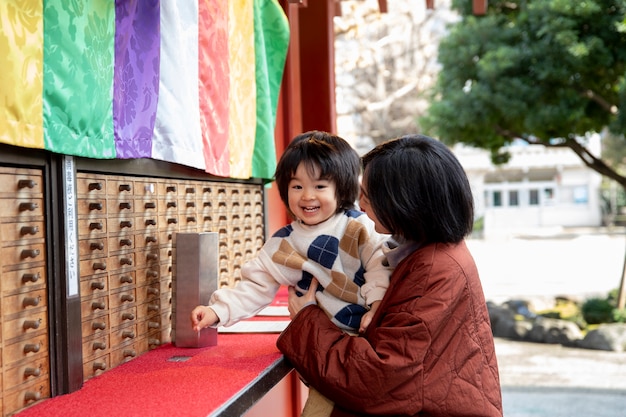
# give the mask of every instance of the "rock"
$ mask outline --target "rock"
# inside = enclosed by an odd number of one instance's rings
[[[626,351],[626,323],[612,323],[610,324],[602,324],[596,329],[589,331],[585,337],[577,343],[578,347],[589,349],[605,350],[609,351],[622,352]]]
[[[557,344],[556,343],[568,346],[572,346],[576,344],[578,340],[583,338],[582,332],[576,324],[572,322],[564,320],[539,317],[534,322],[532,327],[527,336],[528,341],[553,344]]]

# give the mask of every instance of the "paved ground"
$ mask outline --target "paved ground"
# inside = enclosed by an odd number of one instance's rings
[[[622,231],[614,232],[597,230],[566,231],[548,236],[529,236],[492,240],[469,240],[468,244],[477,262],[487,299],[498,303],[513,298],[531,298],[535,303],[547,302],[557,295],[567,295],[582,299],[596,295],[605,296],[609,290],[618,287],[626,248],[626,236]],[[578,416],[601,417],[626,417],[626,352],[621,353],[569,348],[556,345],[516,342],[496,338],[496,349],[500,369],[505,417],[565,417]]]
[[[583,349],[566,348],[559,345],[550,345],[509,341],[502,339],[496,339],[496,350],[499,364],[505,417],[566,417],[577,416],[600,417],[613,417],[626,416],[626,353],[609,352]]]

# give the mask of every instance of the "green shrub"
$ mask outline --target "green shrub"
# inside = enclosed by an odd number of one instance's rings
[[[600,298],[591,298],[586,300],[581,307],[583,318],[588,324],[592,324],[609,323],[613,321],[613,312],[614,308],[609,300]]]

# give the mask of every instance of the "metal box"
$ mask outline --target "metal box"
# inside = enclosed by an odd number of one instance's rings
[[[191,324],[191,312],[198,305],[207,305],[212,293],[217,289],[218,277],[218,261],[219,241],[217,232],[204,232],[200,233],[176,233],[174,243],[174,248],[173,313],[175,318],[172,331],[172,337],[174,344],[178,347],[184,347],[197,348],[217,345],[217,328],[205,328],[198,332],[193,330]]]

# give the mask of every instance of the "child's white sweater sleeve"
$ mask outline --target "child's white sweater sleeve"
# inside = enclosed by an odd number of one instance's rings
[[[255,315],[272,302],[280,286],[280,285],[271,275],[267,273],[261,262],[256,258],[242,265],[241,275],[242,274],[241,280],[232,288],[222,288],[214,292],[210,298],[209,305],[215,312],[219,319],[217,326],[229,326],[234,324],[241,320],[251,317]]]
[[[369,235],[369,240],[363,246],[360,253],[362,263],[366,271],[364,275],[365,282],[361,288],[361,293],[367,304],[370,305],[374,302],[382,299],[389,285],[389,280],[392,270],[387,264],[385,256],[382,249],[384,243],[390,236],[380,234],[375,231],[373,222],[366,216],[360,216],[365,218],[363,223],[366,225]]]

